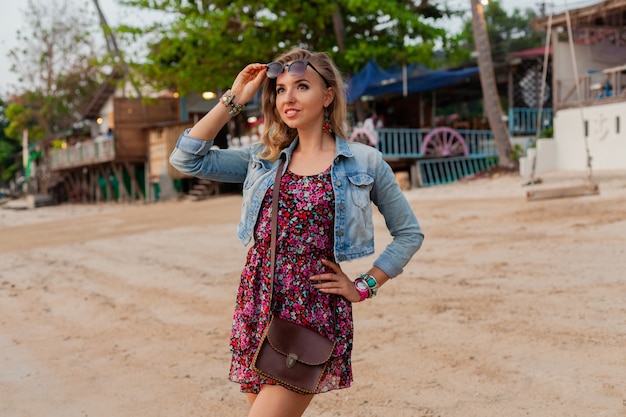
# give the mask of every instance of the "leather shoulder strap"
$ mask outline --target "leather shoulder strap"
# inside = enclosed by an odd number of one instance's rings
[[[277,170],[273,187],[272,205],[271,228],[270,266],[270,288],[269,311],[271,315],[273,289],[275,265],[276,251],[277,229],[277,221],[279,204],[280,184],[283,170],[285,163],[285,159],[282,159]]]

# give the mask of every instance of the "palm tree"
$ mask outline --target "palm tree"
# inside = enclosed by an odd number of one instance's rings
[[[511,158],[512,148],[508,130],[503,121],[503,115],[496,84],[491,53],[490,43],[487,34],[483,10],[483,6],[479,0],[470,0],[472,13],[472,25],[475,43],[478,55],[477,59],[478,63],[485,110],[489,123],[493,133],[495,145],[499,158],[499,166],[503,168],[514,169],[517,167],[517,161]]]

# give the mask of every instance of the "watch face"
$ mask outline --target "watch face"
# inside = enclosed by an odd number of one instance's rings
[[[355,284],[357,288],[357,289],[362,290],[368,290],[368,288],[367,284],[363,281],[358,280]]]

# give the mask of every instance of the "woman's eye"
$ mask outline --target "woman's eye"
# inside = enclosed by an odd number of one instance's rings
[[[304,84],[301,84],[297,87],[300,89],[308,89],[308,85],[303,83]]]
[[[284,92],[284,88],[280,87],[276,89],[276,93],[279,94],[283,92]]]

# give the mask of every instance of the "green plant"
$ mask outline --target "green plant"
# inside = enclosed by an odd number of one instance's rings
[[[553,128],[552,126],[545,129],[540,132],[540,138],[553,138]]]
[[[511,152],[510,157],[513,160],[519,160],[523,155],[524,157],[525,152],[522,146],[518,144],[515,144]]]

